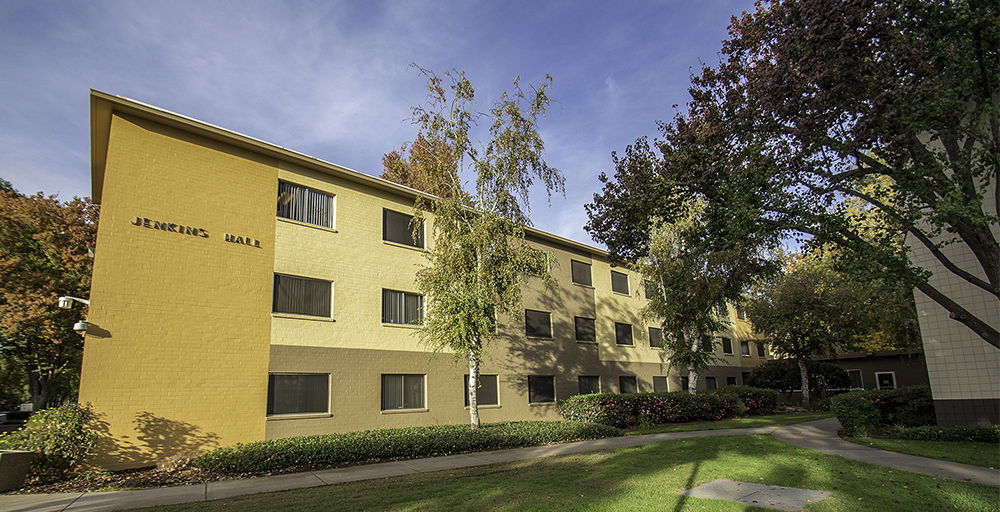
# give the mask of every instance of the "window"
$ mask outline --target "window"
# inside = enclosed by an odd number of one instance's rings
[[[853,370],[848,370],[850,382],[850,389],[864,389],[861,369],[851,369]]]
[[[385,209],[383,212],[383,240],[397,243],[418,248],[424,248],[422,233],[423,229],[422,225],[417,229],[415,234],[412,224],[414,219],[413,216]]]
[[[266,415],[294,414],[316,414],[329,412],[329,374],[268,374],[268,387]]]
[[[388,324],[414,325],[419,323],[423,316],[423,297],[419,295],[399,291],[387,290],[383,290],[382,323]]]
[[[659,285],[653,281],[647,281],[643,281],[644,293],[644,297],[646,300],[650,300],[661,293]]]
[[[542,338],[552,338],[550,313],[530,310],[525,310],[525,328],[527,337]]]
[[[330,318],[332,314],[332,282],[274,273],[272,312],[277,313],[287,313]]]
[[[623,273],[612,271],[611,273],[612,287],[612,291],[616,293],[630,294],[628,276]]]
[[[619,385],[620,393],[638,393],[637,380],[636,376],[619,376]]]
[[[745,310],[744,310],[743,306],[739,305],[737,305],[735,309],[736,309],[736,316],[738,320],[746,320]]]
[[[301,186],[285,182],[279,181],[278,185],[277,208],[277,216],[283,218],[330,228],[334,228],[334,219],[335,205],[333,196]]]
[[[706,377],[706,389],[708,390],[717,389],[717,381],[716,377]]]
[[[660,328],[648,327],[649,337],[650,348],[661,348],[663,345],[662,332]]]
[[[381,410],[416,409],[424,409],[424,384],[425,376],[417,374],[382,374],[382,391]]]
[[[579,376],[579,394],[591,394],[600,393],[600,378],[597,376]]]
[[[687,377],[682,377],[680,378],[681,382],[681,390],[684,391],[688,391],[689,389],[689,378]]]
[[[653,388],[654,392],[668,392],[668,385],[666,376],[653,376]]]
[[[571,260],[571,264],[572,282],[578,284],[592,286],[592,282],[591,265],[589,264],[573,260]]]
[[[737,384],[737,378],[735,377],[727,377],[726,380],[726,385],[729,386],[736,386]]]
[[[615,323],[616,344],[621,345],[627,345],[629,346],[633,345],[632,330],[632,326],[629,324],[619,323]]]
[[[722,342],[723,354],[733,354],[732,342],[730,338],[723,337],[721,338]]]
[[[875,375],[878,389],[895,389],[896,387],[894,372],[876,372]]]
[[[481,375],[478,376],[477,399],[477,405],[482,406],[499,404],[498,397],[498,392],[497,375]],[[469,386],[469,374],[464,375],[464,384],[465,406],[469,408],[470,402],[470,398],[468,390]]]
[[[575,322],[576,340],[581,341],[596,342],[596,332],[595,319],[580,317],[575,317]]]
[[[554,376],[528,376],[528,387],[529,403],[555,403],[554,380]]]
[[[760,357],[765,357],[765,343],[761,342],[756,342],[757,351],[757,355]]]
[[[741,350],[741,354],[744,356],[748,356],[750,355],[749,342],[747,341],[742,341],[740,342]]]

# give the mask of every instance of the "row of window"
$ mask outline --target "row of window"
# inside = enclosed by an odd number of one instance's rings
[[[267,405],[267,415],[308,414],[329,414],[330,374],[269,374]],[[381,411],[388,411],[426,408],[425,387],[426,376],[422,374],[382,374],[381,379]],[[556,403],[555,375],[527,376],[528,402],[532,404],[543,404]],[[477,390],[477,405],[482,406],[499,405],[498,375],[479,375],[479,386]],[[600,393],[600,376],[578,376],[578,394]],[[619,376],[619,393],[637,393],[639,389],[637,376]],[[653,381],[653,392],[664,392],[668,390],[666,376],[654,376]],[[465,406],[469,407],[468,375],[464,377]]]
[[[589,286],[593,285],[591,264],[575,260],[571,260],[571,274],[573,283]],[[615,271],[611,271],[611,276],[612,292],[630,295],[630,290],[629,279],[627,274]]]
[[[334,196],[298,185],[279,180],[277,203],[277,217],[333,229],[335,225],[335,200]],[[383,209],[383,240],[417,248],[424,248],[423,223],[415,224],[413,216],[391,210]]]
[[[724,354],[733,354],[733,347],[731,339],[723,337],[721,338],[723,351]],[[741,355],[746,356],[751,356],[750,341],[740,341],[740,345]],[[755,342],[757,356],[761,357],[765,357],[765,343],[757,341],[759,342]]]
[[[281,274],[274,274],[274,281],[272,311],[276,313],[284,313],[328,318],[332,317],[333,282]],[[417,324],[423,316],[424,308],[423,296],[400,291],[384,289],[382,293],[382,323],[408,325]]]

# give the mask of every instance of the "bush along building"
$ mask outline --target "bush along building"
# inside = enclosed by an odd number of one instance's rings
[[[91,91],[93,196],[101,210],[79,400],[93,404],[107,432],[94,463],[112,469],[147,465],[174,456],[242,442],[345,431],[468,422],[465,367],[446,354],[433,354],[413,336],[426,300],[415,292],[414,274],[425,262],[428,225],[415,237],[410,227],[417,191],[135,101]],[[558,288],[529,280],[523,289],[524,314],[505,319],[483,365],[478,401],[483,422],[559,419],[556,402],[578,393],[673,391],[685,388],[681,372],[669,373],[669,355],[660,346],[659,330],[638,317],[645,300],[637,274],[609,265],[605,251],[530,228],[527,241],[551,253]],[[743,376],[768,356],[736,309],[730,307],[731,329],[722,333],[717,354],[725,363],[702,372],[698,389],[743,384]]]

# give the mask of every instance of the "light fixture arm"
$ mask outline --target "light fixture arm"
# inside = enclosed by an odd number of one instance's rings
[[[69,309],[72,305],[73,301],[79,302],[85,304],[89,306],[90,302],[89,300],[70,296],[62,296],[58,298],[58,307],[65,309]]]

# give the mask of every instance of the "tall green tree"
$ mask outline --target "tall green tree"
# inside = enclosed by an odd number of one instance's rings
[[[463,73],[446,73],[443,79],[430,71],[420,69],[428,81],[429,105],[414,109],[414,118],[427,140],[437,141],[437,148],[449,147],[451,158],[424,158],[420,169],[429,183],[448,184],[452,189],[429,199],[418,199],[415,206],[417,223],[430,216],[433,221],[427,264],[416,273],[417,288],[427,296],[426,318],[418,332],[421,340],[436,351],[447,350],[468,362],[468,387],[471,427],[478,430],[480,423],[477,398],[479,370],[488,343],[498,335],[498,318],[521,313],[521,282],[534,275],[548,284],[556,284],[549,271],[547,254],[525,242],[525,229],[529,224],[528,190],[537,179],[549,195],[563,191],[564,179],[560,171],[547,165],[542,156],[545,147],[535,125],[549,106],[548,92],[552,78],[547,76],[540,86],[524,92],[515,78],[512,93],[503,93],[486,113],[476,112],[473,86]],[[470,138],[470,127],[483,116],[490,121],[486,143],[474,144]],[[475,177],[475,188],[464,192],[454,172],[471,171]]]
[[[18,369],[27,375],[28,387],[35,410],[43,409],[54,392],[75,397],[74,383],[78,382],[83,345],[83,338],[72,330],[72,325],[86,314],[86,309],[65,310],[57,308],[57,297],[65,295],[88,298],[91,283],[92,261],[89,251],[95,244],[99,208],[87,199],[76,198],[68,202],[60,202],[53,196],[36,195],[26,196],[17,192],[7,182],[0,180],[0,274],[0,355],[6,368]]]
[[[991,0],[859,0],[790,0],[759,3],[758,11],[734,18],[717,67],[706,67],[692,79],[692,100],[686,112],[661,125],[662,138],[651,147],[643,138],[625,150],[629,167],[620,167],[591,207],[591,226],[597,229],[626,218],[633,222],[609,241],[609,250],[623,254],[633,251],[655,217],[669,221],[684,214],[672,197],[699,197],[706,201],[705,219],[713,228],[702,243],[715,247],[754,238],[765,247],[788,237],[837,246],[859,272],[872,279],[901,282],[922,292],[988,343],[1000,349],[1000,335],[994,319],[981,318],[962,307],[952,289],[939,288],[928,281],[928,270],[915,265],[898,246],[859,227],[842,204],[849,197],[877,212],[912,245],[921,246],[956,279],[1000,302],[1000,250],[995,233],[1000,199],[1000,109],[997,85],[1000,67],[1000,6]],[[965,269],[942,249],[951,244],[961,244],[973,253],[975,269]],[[883,177],[893,184],[889,202],[865,189]],[[615,193],[625,189],[633,191],[630,198]]]
[[[808,408],[810,403],[810,383],[807,362],[818,357],[834,355],[838,350],[850,347],[869,326],[865,304],[859,300],[859,287],[838,277],[833,271],[814,260],[800,259],[791,264],[788,271],[769,281],[759,285],[746,303],[746,313],[756,332],[765,335],[772,352],[796,361],[800,375],[803,406]]]

